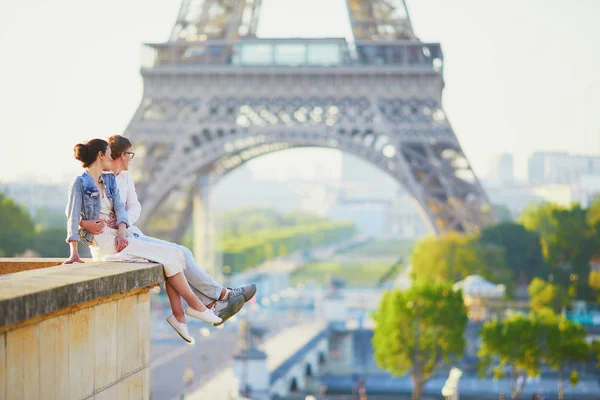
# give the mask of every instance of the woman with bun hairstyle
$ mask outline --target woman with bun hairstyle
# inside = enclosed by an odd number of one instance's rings
[[[118,186],[114,174],[103,174],[103,171],[110,171],[112,162],[111,150],[107,142],[101,139],[94,139],[84,143],[77,144],[74,148],[74,157],[82,163],[85,171],[73,181],[69,188],[69,198],[66,210],[67,218],[67,242],[70,247],[70,257],[64,264],[83,263],[77,251],[77,244],[80,240],[92,249],[95,260],[112,261],[120,261],[124,259],[157,262],[163,265],[166,278],[166,288],[174,318],[168,322],[173,326],[183,339],[190,343],[194,341],[189,334],[185,321],[185,314],[210,323],[218,323],[222,320],[210,310],[206,308],[192,291],[183,273],[185,267],[183,254],[180,249],[160,244],[144,242],[134,237],[127,229],[129,225],[125,207],[120,197]],[[101,233],[95,235],[79,226],[81,220],[109,220],[111,212],[117,216],[116,229],[105,227]],[[184,313],[181,297],[189,304]]]

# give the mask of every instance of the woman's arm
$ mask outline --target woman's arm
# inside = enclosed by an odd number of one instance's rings
[[[72,241],[79,241],[78,229],[81,216],[83,200],[83,188],[80,176],[69,186],[68,197],[68,202],[65,211],[67,218],[67,235],[66,242],[68,243]]]
[[[126,228],[127,230],[126,224],[123,222],[119,224],[118,229],[118,233],[115,239],[115,246],[118,253],[128,246],[128,241],[126,237]]]
[[[79,239],[78,228],[81,215],[83,198],[83,192],[81,179],[79,177],[69,186],[69,199],[66,207],[67,221],[67,236],[66,241],[69,245],[70,249],[70,258],[64,262],[64,264],[79,263],[83,262],[79,256],[77,247]]]
[[[79,257],[79,256],[77,247],[79,242],[75,241],[71,241],[69,242],[70,252],[70,257],[62,264],[83,263],[85,262]]]

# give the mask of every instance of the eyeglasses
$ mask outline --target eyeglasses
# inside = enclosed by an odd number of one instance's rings
[[[122,153],[129,154],[131,160],[132,159],[133,159],[135,154],[134,152],[124,152]]]

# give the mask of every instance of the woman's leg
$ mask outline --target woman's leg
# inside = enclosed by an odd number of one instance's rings
[[[174,290],[179,296],[183,297],[190,307],[198,311],[204,311],[207,309],[193,292],[190,287],[182,271],[178,273],[167,278],[167,282],[171,285]]]
[[[177,321],[181,323],[185,323],[185,316],[182,302],[180,297],[170,283],[168,279],[165,284],[166,290],[172,310],[173,314]]]

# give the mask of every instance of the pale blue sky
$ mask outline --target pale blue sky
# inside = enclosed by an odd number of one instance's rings
[[[446,85],[444,107],[463,146],[477,173],[486,175],[492,155],[505,151],[515,154],[517,174],[524,177],[526,158],[534,150],[563,150],[581,153],[600,153],[600,54],[598,50],[600,5],[599,0],[408,0],[415,32],[423,41],[441,41],[444,52]],[[106,0],[99,2],[80,0],[0,0],[0,131],[5,151],[1,158],[0,181],[13,180],[27,176],[56,181],[78,171],[79,165],[72,157],[72,146],[79,141],[122,132],[138,105],[142,94],[142,82],[139,75],[141,42],[161,42],[167,39],[179,8],[179,0]],[[265,0],[263,20],[258,33],[267,36],[343,36],[348,29],[343,0]]]

